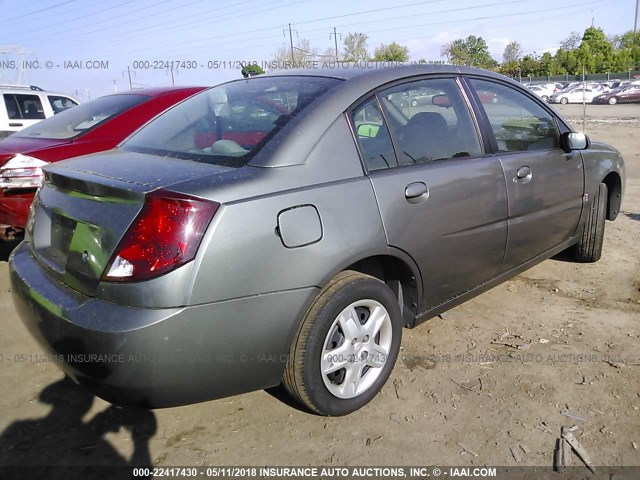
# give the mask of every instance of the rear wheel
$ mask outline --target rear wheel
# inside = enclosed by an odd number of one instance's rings
[[[367,403],[379,392],[391,373],[399,351],[401,336],[400,309],[396,298],[390,288],[376,278],[353,271],[345,271],[335,276],[318,295],[306,314],[292,345],[286,366],[283,382],[286,389],[294,398],[314,412],[324,415],[344,415],[359,409]]]
[[[580,241],[575,245],[574,256],[577,261],[588,263],[598,261],[601,257],[605,227],[608,190],[606,184],[601,183],[597,192],[593,199],[587,220],[586,220]]]
[[[608,101],[608,102],[610,105],[614,105],[617,104],[618,100],[616,97],[611,97]]]

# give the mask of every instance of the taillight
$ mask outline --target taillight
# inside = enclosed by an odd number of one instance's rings
[[[26,155],[17,154],[0,168],[0,187],[11,189],[38,188],[41,185],[43,177],[42,167],[48,164],[48,162]]]
[[[112,256],[103,276],[103,280],[114,281],[136,281],[149,279],[166,273],[192,260],[195,256],[201,240],[219,205],[217,203],[169,192],[157,191],[146,196],[144,206],[126,233]]]

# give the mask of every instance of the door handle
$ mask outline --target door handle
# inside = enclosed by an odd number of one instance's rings
[[[528,176],[529,175],[531,175],[531,171],[530,167],[526,166],[521,166],[517,171],[517,177],[520,179],[522,179]]]
[[[418,203],[427,199],[429,192],[428,188],[426,184],[422,182],[415,182],[408,185],[405,189],[405,197],[409,203]]]
[[[532,171],[530,167],[528,166],[522,166],[517,170],[516,177],[513,182],[528,183],[531,181],[532,177]]]
[[[12,127],[20,127],[24,125],[21,123],[9,123],[9,126]]]

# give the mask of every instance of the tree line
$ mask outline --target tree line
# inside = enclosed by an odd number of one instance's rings
[[[505,46],[501,62],[496,61],[491,55],[486,41],[482,37],[471,35],[465,38],[458,38],[441,47],[441,56],[448,63],[490,69],[513,77],[522,76],[571,75],[617,72],[623,72],[640,68],[640,32],[635,35],[630,31],[623,34],[608,37],[601,28],[588,27],[581,36],[578,32],[573,32],[563,40],[555,53],[545,52],[540,55],[536,53],[524,53],[520,44],[514,40]],[[309,40],[299,38],[292,47],[283,46],[276,51],[272,59],[279,63],[301,65],[311,60],[323,59],[344,62],[382,61],[405,62],[409,60],[409,48],[395,42],[378,45],[371,54],[368,47],[368,36],[364,33],[350,33],[344,38],[342,51],[336,52],[335,48],[329,48],[323,51],[313,46]]]

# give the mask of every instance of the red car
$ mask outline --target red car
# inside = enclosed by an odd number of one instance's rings
[[[77,106],[14,134],[0,142],[0,239],[6,240],[24,229],[35,190],[42,180],[41,167],[46,164],[88,154],[112,149],[137,129],[163,111],[207,87],[165,87],[131,91],[105,96]]]

